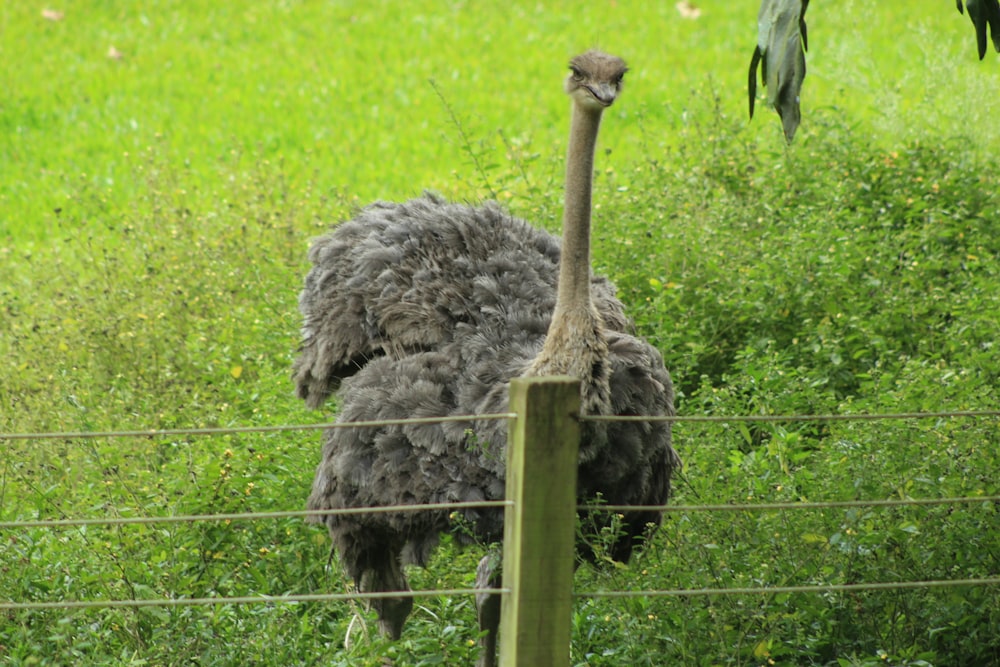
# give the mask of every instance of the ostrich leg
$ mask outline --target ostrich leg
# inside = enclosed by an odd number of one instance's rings
[[[370,569],[366,569],[356,580],[360,591],[366,593],[390,593],[394,591],[408,591],[409,589],[398,555],[394,554],[385,554],[376,561]],[[400,638],[405,621],[413,607],[413,598],[407,597],[389,597],[372,599],[370,607],[377,613],[379,632],[394,641]]]
[[[480,631],[485,634],[480,637],[480,655],[475,667],[496,667],[498,637],[501,613],[501,594],[481,592],[476,594],[476,602]],[[482,558],[477,568],[476,588],[481,589],[498,588],[501,584],[500,557],[498,553],[490,553]]]

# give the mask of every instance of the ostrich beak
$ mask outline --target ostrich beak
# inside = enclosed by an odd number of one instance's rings
[[[607,83],[598,83],[586,86],[588,90],[599,104],[605,107],[611,106],[617,97],[618,91],[616,87]]]

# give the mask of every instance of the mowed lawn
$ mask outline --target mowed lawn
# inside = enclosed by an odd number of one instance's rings
[[[529,142],[533,154],[558,155],[564,140],[567,104],[560,90],[561,70],[570,55],[593,45],[624,56],[631,65],[627,102],[612,115],[629,120],[606,123],[604,141],[624,164],[660,157],[684,129],[714,108],[739,119],[746,112],[746,70],[756,36],[757,2],[701,2],[699,18],[686,21],[671,3],[601,1],[581,6],[574,3],[263,3],[158,2],[142,8],[84,1],[54,10],[61,20],[46,20],[39,4],[12,2],[0,9],[3,59],[2,169],[3,237],[7,244],[51,238],[52,212],[86,184],[103,190],[112,208],[126,207],[137,191],[133,165],[137,155],[153,146],[203,187],[220,181],[219,166],[234,151],[251,151],[257,159],[283,160],[287,173],[298,180],[315,173],[317,182],[360,201],[410,196],[427,186],[468,199],[483,194],[446,105],[463,121],[465,134],[493,164],[508,154],[498,130],[516,147]],[[982,146],[996,145],[997,58],[977,62],[972,25],[951,7],[896,1],[872,5],[858,2],[818,3],[809,10],[811,49],[803,105],[808,133],[810,114],[828,108],[877,135],[885,144],[922,135],[963,135]],[[779,150],[772,117],[765,111],[740,138]]]

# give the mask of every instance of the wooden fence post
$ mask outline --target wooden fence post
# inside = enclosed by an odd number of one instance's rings
[[[577,466],[580,430],[576,417],[580,406],[580,382],[574,378],[557,376],[514,379],[510,385],[510,409],[519,416],[511,422],[507,446],[506,497],[514,503],[506,508],[505,517],[502,574],[503,586],[510,591],[502,603],[500,638],[500,666],[505,667],[568,667],[570,663],[570,639],[572,619],[572,586],[575,552]]]

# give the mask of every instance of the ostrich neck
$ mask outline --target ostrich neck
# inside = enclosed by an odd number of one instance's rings
[[[585,414],[599,414],[607,412],[610,399],[608,349],[602,330],[604,322],[591,300],[590,279],[590,241],[591,191],[596,140],[602,113],[576,105],[573,111],[567,163],[562,247],[555,308],[543,347],[526,371],[529,377],[562,374],[581,379],[581,411]]]
[[[584,108],[576,103],[573,110],[567,160],[562,246],[557,297],[554,318],[557,319],[572,311],[591,310],[590,279],[590,235],[593,173],[596,142],[601,119],[601,111]]]

